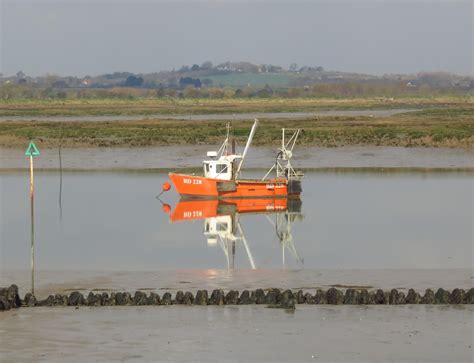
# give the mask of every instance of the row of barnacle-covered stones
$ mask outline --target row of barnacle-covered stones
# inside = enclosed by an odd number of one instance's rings
[[[209,295],[207,290],[199,290],[195,293],[178,291],[173,298],[169,291],[160,296],[153,292],[148,295],[138,290],[133,296],[127,292],[117,292],[109,294],[105,292],[99,294],[89,293],[87,297],[76,291],[68,295],[51,295],[44,300],[37,301],[33,294],[26,294],[24,299],[20,300],[17,287],[13,284],[10,288],[0,289],[0,310],[6,310],[22,306],[117,306],[164,305],[230,305],[263,304],[277,308],[294,309],[295,304],[330,304],[337,305],[346,304],[350,305],[383,304],[474,304],[474,287],[467,291],[460,289],[455,289],[450,292],[441,288],[435,291],[428,288],[422,296],[411,288],[405,296],[404,292],[393,289],[389,292],[381,290],[371,291],[364,289],[348,289],[344,291],[333,288],[326,290],[318,290],[313,294],[301,290],[294,292],[290,290],[270,289],[266,291],[259,289],[252,291],[245,290],[240,293],[232,289],[226,293],[222,290],[215,290]]]

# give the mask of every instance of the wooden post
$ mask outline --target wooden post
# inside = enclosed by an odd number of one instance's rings
[[[31,222],[31,294],[35,295],[34,294],[34,277],[35,259],[35,255],[34,232],[34,185],[33,162],[33,157],[31,154],[30,159],[30,190]]]
[[[31,292],[34,296],[34,282],[35,260],[35,253],[34,230],[34,171],[33,158],[40,155],[40,152],[32,140],[28,146],[25,155],[30,158],[30,189],[31,221]]]

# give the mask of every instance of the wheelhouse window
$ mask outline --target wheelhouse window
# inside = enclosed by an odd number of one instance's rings
[[[216,172],[219,173],[225,173],[227,169],[227,165],[225,164],[216,164]]]

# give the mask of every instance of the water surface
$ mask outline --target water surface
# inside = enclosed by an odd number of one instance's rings
[[[236,279],[254,284],[278,285],[290,280],[302,286],[313,286],[321,270],[347,271],[350,276],[352,271],[398,271],[401,277],[406,270],[437,270],[440,275],[459,276],[448,271],[463,270],[464,285],[472,268],[473,254],[472,224],[473,216],[473,174],[460,172],[442,173],[414,173],[326,172],[310,173],[304,178],[301,210],[289,211],[268,206],[265,213],[242,213],[229,207],[223,217],[240,224],[245,241],[241,238],[226,246],[205,234],[206,224],[213,221],[196,212],[188,221],[170,222],[179,199],[172,191],[161,197],[171,208],[170,214],[164,212],[162,203],[156,197],[167,174],[151,172],[63,172],[61,207],[59,203],[59,175],[55,172],[38,172],[35,179],[36,189],[35,209],[36,267],[39,284],[46,271],[62,271],[55,274],[54,282],[67,284],[76,275],[80,281],[86,271],[101,271],[102,277],[109,271],[113,274],[102,280],[102,287],[119,277],[135,276],[132,271],[162,271],[153,277],[153,287],[158,288],[195,277],[199,281],[225,281]],[[0,174],[1,192],[1,206],[0,280],[10,279],[12,270],[28,271],[30,264],[30,218],[29,181],[27,172],[4,172]],[[142,287],[150,282],[143,278]],[[141,281],[135,281],[134,286],[140,286]]]

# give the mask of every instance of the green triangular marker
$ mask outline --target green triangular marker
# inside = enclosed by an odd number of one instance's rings
[[[40,154],[40,152],[36,146],[33,141],[31,141],[25,153],[26,156],[39,156]]]

